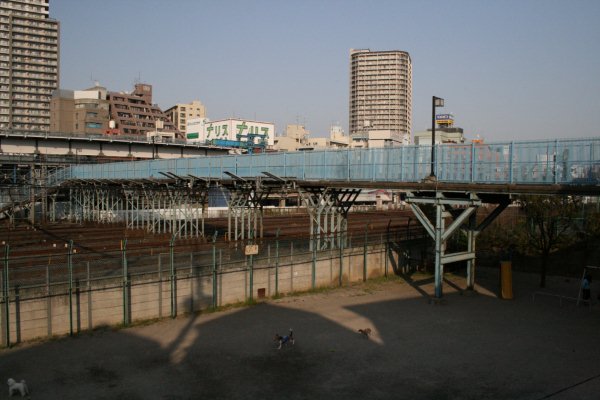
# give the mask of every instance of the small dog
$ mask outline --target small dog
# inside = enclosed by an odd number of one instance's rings
[[[279,343],[278,348],[280,351],[281,347],[290,343],[293,345],[295,344],[295,340],[293,335],[293,331],[290,327],[289,334],[285,336],[282,336],[276,333],[274,337],[274,341],[276,341]]]
[[[9,387],[9,397],[12,397],[15,392],[19,392],[21,396],[22,397],[26,397],[24,396],[29,395],[29,391],[27,386],[25,380],[21,380],[21,382],[16,382],[13,378],[9,378],[7,382],[7,383]]]
[[[366,339],[368,339],[372,332],[370,328],[365,328],[367,329],[358,329],[358,332],[362,334]]]

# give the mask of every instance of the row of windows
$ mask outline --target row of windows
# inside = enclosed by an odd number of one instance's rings
[[[31,65],[19,63],[12,63],[12,70],[14,71],[19,70],[24,71],[41,72],[52,73],[56,73],[58,68],[54,67],[36,65]],[[9,67],[8,63],[0,62],[0,67],[10,68]]]
[[[16,33],[12,33],[13,42],[18,41],[32,42],[36,43],[40,42],[51,43],[58,43],[57,38],[51,37],[46,36],[41,33],[43,32],[27,32],[26,34]],[[0,37],[4,37],[8,38],[9,36],[8,34],[4,34],[7,36],[0,35]],[[47,46],[50,48],[56,48],[56,46]]]
[[[31,0],[24,4],[16,2],[11,2],[4,5],[3,8],[6,10],[11,10],[31,12],[42,13],[48,13],[48,0],[44,0],[32,1]]]
[[[28,130],[45,131],[49,131],[49,125],[48,123],[44,123],[40,125],[27,124],[13,123],[12,125],[13,129],[18,130]],[[8,129],[8,125],[9,124],[5,123],[4,124],[0,124],[0,128],[3,129]]]
[[[26,116],[20,117],[13,116],[13,122],[26,123],[41,123],[45,124],[49,123],[49,118],[47,117],[30,117]]]
[[[41,30],[39,29],[33,30],[16,26],[13,23],[12,30],[12,31],[17,33],[24,34],[38,34],[41,36],[48,36],[56,38],[58,38],[58,34],[56,30],[55,29]],[[7,27],[3,28],[0,27],[0,31],[4,30],[5,32],[10,30],[6,28]]]
[[[56,66],[56,61],[58,58],[58,54],[57,49],[49,49],[55,51],[41,51],[37,49],[33,49],[32,50],[33,46],[28,46],[24,49],[20,49],[13,46],[12,56],[22,56],[21,59],[27,60],[27,62],[40,60],[39,61],[47,64],[52,63]],[[6,48],[2,48],[3,53],[8,54],[9,50]]]
[[[13,85],[12,90],[13,93],[29,93],[29,94],[33,93],[47,95],[51,95],[52,91],[52,89],[40,88],[28,86],[21,86]],[[8,86],[3,85],[0,89],[0,91],[8,91]]]
[[[12,79],[13,84],[28,85],[32,86],[45,87],[53,88],[57,87],[55,82],[50,82],[42,81],[27,79],[21,79],[16,78]],[[3,74],[1,75],[0,76],[0,83],[9,83],[11,80]]]
[[[108,104],[104,103],[103,104],[93,103],[77,103],[79,104],[75,104],[75,108],[78,109],[96,109],[107,110],[109,109]]]

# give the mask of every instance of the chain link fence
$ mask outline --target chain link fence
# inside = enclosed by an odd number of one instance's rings
[[[427,245],[419,228],[415,225],[413,231],[404,228],[400,231],[381,233],[370,232],[331,238],[328,243],[319,237],[271,238],[236,242],[180,243],[168,238],[158,245],[125,239],[108,241],[101,251],[88,248],[73,241],[46,250],[40,255],[11,254],[10,245],[5,243],[1,278],[2,302],[0,323],[4,345],[46,336],[71,334],[105,325],[128,325],[135,321],[167,317],[243,302],[252,302],[260,298],[326,287],[342,286],[351,282],[392,274],[411,262],[406,253],[413,253],[413,260],[418,258],[422,248]]]

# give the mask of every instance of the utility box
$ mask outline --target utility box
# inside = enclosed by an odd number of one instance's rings
[[[504,299],[513,299],[512,280],[512,261],[501,261],[500,265],[501,289],[501,297]]]

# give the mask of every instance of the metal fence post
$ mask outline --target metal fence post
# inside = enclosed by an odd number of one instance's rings
[[[93,329],[92,306],[92,293],[91,284],[90,265],[89,260],[86,264],[87,287],[87,300],[88,316],[87,314],[88,320],[88,328],[90,331]]]
[[[513,184],[513,177],[514,179],[513,173],[513,169],[514,155],[513,150],[514,152],[513,144],[515,143],[511,141],[509,147],[509,183]]]
[[[344,243],[343,239],[340,243],[339,252],[339,285],[341,288],[342,284],[342,280],[343,266],[343,251]]]
[[[276,232],[276,251],[275,272],[275,292],[276,296],[279,295],[278,285],[279,281],[278,276],[279,278],[279,240],[280,228],[278,228]]]
[[[475,158],[475,146],[473,142],[472,142],[470,147],[471,147],[470,151],[471,155],[470,160],[470,182],[474,182],[475,178],[475,169],[476,165]]]
[[[212,250],[212,306],[215,310],[217,306],[217,275],[216,252],[216,240],[218,232],[216,230],[213,237]]]
[[[3,285],[4,311],[4,320],[3,322],[5,331],[6,341],[6,347],[10,347],[10,322],[9,313],[10,309],[9,298],[9,246],[7,243],[5,246],[4,258],[3,279]]]
[[[69,333],[72,337],[73,333],[73,306],[72,302],[73,282],[72,256],[73,252],[73,240],[69,240],[68,249],[67,263],[68,271],[68,285],[69,307]]]
[[[129,284],[128,279],[128,269],[126,251],[127,239],[123,239],[121,242],[122,262],[123,274],[122,280],[123,292],[123,325],[127,326],[129,322],[129,303],[128,288]]]
[[[363,282],[366,282],[367,272],[367,245],[368,235],[368,231],[369,230],[365,229],[365,233],[363,251]]]
[[[253,256],[251,253],[249,256],[249,301],[252,302],[253,300]]]
[[[389,251],[390,231],[391,220],[389,220],[387,229],[386,233],[385,250],[385,268],[384,275],[387,279],[388,275]],[[383,234],[382,236],[382,241],[383,239]]]
[[[317,247],[316,240],[316,235],[313,234],[313,239],[312,237],[313,243],[312,260],[311,281],[311,285],[312,289],[315,289],[316,279],[316,245]]]
[[[162,318],[163,304],[163,299],[162,270],[162,265],[161,260],[162,258],[160,252],[157,254],[158,274],[158,310],[159,318]]]
[[[559,179],[558,174],[557,168],[558,150],[559,142],[557,138],[555,141],[553,159],[553,164],[552,168],[554,177],[553,184],[557,184]]]
[[[47,322],[47,336],[50,337],[52,336],[52,302],[50,284],[50,260],[46,268],[46,294],[47,298],[46,302],[47,308],[47,316],[46,314]]]
[[[174,245],[175,235],[173,234],[170,241],[169,248],[169,252],[170,260],[169,258],[170,270],[170,279],[171,289],[170,293],[171,311],[171,317],[174,318],[176,317],[176,279],[174,263]]]

